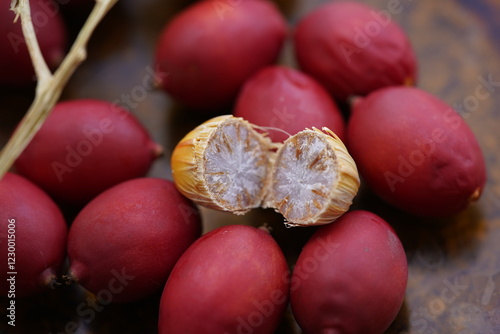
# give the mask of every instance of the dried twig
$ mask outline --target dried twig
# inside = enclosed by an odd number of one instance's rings
[[[52,109],[59,99],[62,92],[69,79],[79,65],[85,60],[87,44],[96,27],[118,0],[97,0],[95,5],[67,55],[57,70],[53,74],[49,69],[41,53],[34,31],[28,0],[12,0],[11,9],[16,12],[16,19],[20,16],[23,33],[32,61],[38,81],[36,89],[36,95],[31,105],[14,134],[0,153],[0,180],[29,143],[50,113]]]

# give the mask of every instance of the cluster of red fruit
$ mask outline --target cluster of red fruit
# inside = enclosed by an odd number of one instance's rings
[[[196,206],[180,194],[171,181],[144,177],[160,150],[143,127],[127,111],[107,102],[88,100],[60,102],[14,166],[18,174],[8,173],[0,182],[0,231],[6,231],[10,219],[16,221],[16,295],[34,295],[55,281],[60,274],[67,254],[70,263],[64,279],[75,281],[107,302],[130,302],[164,288],[160,309],[160,333],[274,333],[289,302],[297,321],[305,333],[381,333],[390,325],[402,305],[407,281],[407,265],[404,249],[394,231],[383,219],[367,211],[350,211],[334,223],[321,227],[307,243],[290,274],[284,254],[269,233],[247,226],[226,226],[201,236],[201,217]],[[417,215],[438,216],[456,214],[480,196],[485,180],[484,158],[472,132],[458,114],[435,96],[407,84],[416,83],[416,60],[406,35],[391,19],[391,11],[377,11],[356,2],[331,2],[306,15],[294,28],[295,56],[302,71],[276,65],[288,32],[284,18],[272,3],[263,0],[207,1],[192,4],[169,23],[160,38],[156,56],[161,85],[175,99],[196,110],[214,110],[234,103],[234,114],[262,127],[275,128],[293,134],[307,127],[328,127],[345,141],[367,186],[395,207]],[[56,203],[82,207],[69,229]],[[9,291],[4,271],[0,273],[0,295]],[[347,122],[337,106],[351,103]],[[281,132],[269,131],[273,141],[282,141]],[[1,248],[0,259],[7,264],[7,249]],[[128,278],[120,288],[117,277]]]

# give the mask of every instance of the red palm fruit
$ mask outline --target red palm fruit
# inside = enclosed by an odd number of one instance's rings
[[[195,206],[178,192],[172,182],[166,180],[153,178],[140,178],[124,182],[105,191],[85,206],[75,219],[70,228],[68,240],[68,254],[70,262],[68,277],[70,281],[75,281],[91,292],[95,294],[99,303],[105,305],[111,302],[125,302],[138,300],[147,296],[162,288],[172,268],[185,249],[201,235],[201,225],[199,213]]]
[[[57,276],[65,258],[67,230],[66,223],[60,210],[49,196],[34,184],[19,175],[7,173],[0,181],[0,260],[3,268],[0,272],[0,294],[13,299],[18,297],[31,295],[42,291],[55,283]]]
[[[276,7],[272,2],[263,0],[245,1],[221,4],[216,1],[199,1],[189,7],[172,19],[165,28],[157,44],[156,57],[156,64],[162,87],[173,97],[185,105],[202,110],[213,109],[230,104],[236,96],[244,81],[259,69],[275,62],[279,55],[287,30],[286,22]]]
[[[276,142],[282,142],[289,137],[286,133],[293,135],[305,129],[314,127],[318,128],[327,127],[343,140],[344,133],[344,121],[339,109],[326,90],[311,77],[297,70],[280,66],[270,66],[259,71],[246,82],[238,96],[237,102],[233,113],[236,117],[241,117],[256,125],[265,127],[271,139]],[[272,128],[280,129],[286,132],[277,131]]]
[[[389,203],[405,211],[422,216],[448,216],[458,213],[480,197],[486,181],[485,161],[480,147],[473,133],[460,115],[444,102],[425,91],[410,87],[389,87],[377,91],[354,104],[347,131],[348,147],[357,164],[361,175],[372,190]]]
[[[382,334],[395,318],[402,305],[405,294],[408,276],[407,259],[401,242],[390,226],[381,218],[369,211],[350,211],[336,221],[319,229],[305,245],[294,268],[291,282],[291,307],[296,320],[305,333],[358,334]]]
[[[411,45],[405,33],[392,19],[395,9],[377,11],[361,3],[341,1],[342,2],[330,2],[323,5],[304,17],[297,25],[294,35],[295,50],[298,63],[303,70],[318,80],[337,100],[345,101],[350,95],[365,95],[378,88],[394,85],[411,84],[416,81],[416,59]]]
[[[2,50],[2,54],[0,58],[0,85],[11,85],[28,84],[35,81],[35,75],[31,60],[22,31],[20,19],[14,24],[15,13],[10,10],[10,1],[2,1],[0,8],[0,50]],[[59,11],[58,7],[56,8],[51,0],[31,0],[30,5],[31,15],[37,39],[43,56],[49,67],[54,68],[61,62],[66,51],[67,39],[67,34],[65,25]]]
[[[96,100],[73,100],[58,103],[32,141],[17,160],[15,166],[19,173],[36,183],[59,201],[77,206],[82,206],[107,188],[129,179],[144,176],[160,152],[159,145],[155,144],[147,131],[132,114],[109,102]]]
[[[269,234],[253,227],[242,225],[230,225],[221,227],[206,234],[199,239],[184,253],[175,266],[164,288],[160,305],[159,334],[195,334],[234,333],[274,334],[288,302],[289,284],[289,274],[287,264],[281,249]]]

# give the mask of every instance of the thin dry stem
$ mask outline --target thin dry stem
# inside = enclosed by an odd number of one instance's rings
[[[16,20],[21,16],[21,24],[23,35],[26,41],[26,43],[38,81],[41,83],[45,82],[50,79],[51,73],[47,64],[44,59],[37,41],[34,28],[31,17],[29,2],[28,0],[12,0],[11,8],[16,14]]]
[[[28,0],[12,0],[11,7],[21,19],[23,33],[33,64],[38,81],[34,100],[12,137],[0,153],[0,180],[4,176],[38,131],[54,106],[58,101],[63,90],[69,79],[79,65],[85,60],[87,43],[99,23],[118,0],[97,0],[95,5],[70,50],[55,73],[51,73],[41,53],[34,31]]]

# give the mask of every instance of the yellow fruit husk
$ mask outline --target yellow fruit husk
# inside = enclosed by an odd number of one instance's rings
[[[302,131],[280,144],[272,143],[266,135],[262,135],[255,130],[257,127],[241,118],[230,115],[223,115],[207,121],[188,133],[179,143],[173,151],[171,164],[174,181],[180,192],[197,204],[213,209],[227,211],[242,215],[252,208],[258,207],[273,208],[285,217],[285,225],[290,226],[307,226],[331,223],[348,210],[359,189],[360,181],[356,165],[343,143],[336,134],[327,128],[321,130],[314,128]],[[262,190],[256,198],[252,205],[245,207],[231,206],[221,200],[217,194],[211,193],[206,178],[205,163],[205,151],[210,140],[219,127],[232,122],[244,127],[257,136],[259,142],[267,156],[265,160],[267,175],[262,183]],[[328,191],[321,195],[323,199],[321,205],[321,209],[316,213],[303,219],[296,220],[287,218],[287,212],[279,212],[280,203],[286,202],[288,199],[277,198],[272,189],[274,181],[273,177],[278,166],[277,160],[280,156],[281,149],[296,136],[303,135],[319,136],[322,141],[326,142],[334,160],[328,161],[331,166],[335,166],[335,179]],[[233,143],[239,138],[228,138]],[[314,203],[318,209],[319,204]]]
[[[250,123],[240,118],[229,115],[224,115],[210,119],[194,129],[185,136],[174,149],[171,160],[171,165],[174,181],[179,191],[194,202],[205,207],[218,210],[228,211],[238,214],[243,214],[252,208],[259,207],[265,194],[265,190],[269,181],[265,179],[261,195],[255,198],[255,204],[243,208],[232,206],[225,202],[215,193],[211,192],[207,183],[205,167],[206,163],[205,158],[205,152],[209,142],[212,137],[221,126],[233,123],[243,126],[257,138],[264,149],[270,151],[266,154],[268,160],[266,164],[272,165],[272,142],[264,135],[257,132]]]
[[[326,134],[329,142],[337,158],[338,174],[337,183],[332,189],[330,196],[330,200],[326,210],[312,222],[307,223],[306,225],[319,225],[329,223],[337,219],[348,210],[359,189],[360,184],[360,180],[356,164],[343,143],[337,135],[327,128],[323,128],[322,131],[313,127],[313,131]]]
[[[273,190],[273,183],[279,182],[273,174],[272,181],[265,203],[265,207],[272,208],[281,213],[285,218],[285,225],[288,227],[321,225],[331,223],[347,211],[351,204],[359,189],[360,181],[356,165],[343,143],[337,135],[327,128],[324,127],[322,131],[316,128],[304,130],[287,139],[277,153],[277,161],[280,161],[284,149],[289,145],[294,145],[294,143],[299,136],[318,136],[326,142],[329,149],[334,153],[336,178],[326,193],[321,192],[324,199],[322,203],[314,203],[316,206],[321,208],[316,214],[308,214],[305,209],[303,210],[305,217],[300,219],[293,219],[288,216],[289,207],[295,205],[300,205],[304,206],[309,203],[298,203],[288,198],[280,198]],[[276,174],[280,167],[277,162],[274,171]]]
[[[210,137],[221,123],[231,116],[225,115],[208,120],[188,133],[177,145],[172,153],[171,166],[174,182],[180,192],[187,197],[196,203],[212,209],[223,210],[223,208],[216,204],[208,191],[206,183],[203,176],[203,156],[204,150]]]

